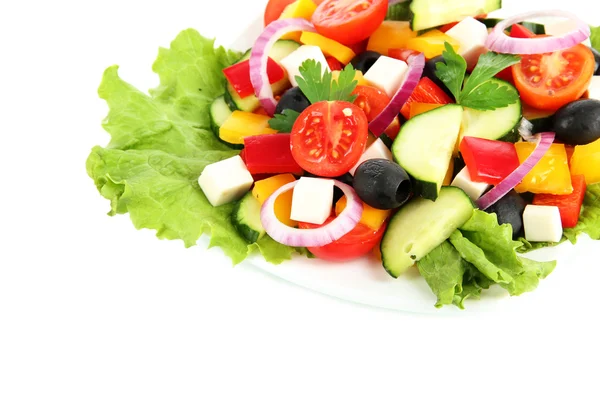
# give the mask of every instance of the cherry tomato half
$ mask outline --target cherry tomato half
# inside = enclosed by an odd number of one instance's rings
[[[326,0],[317,7],[312,17],[312,21],[319,33],[329,38],[346,45],[351,45],[362,41],[370,36],[381,24],[387,14],[388,4],[388,0]]]
[[[264,25],[266,26],[273,21],[279,19],[279,18],[286,7],[297,0],[269,0],[265,9],[264,18]]]
[[[365,225],[359,223],[353,230],[339,239],[327,245],[319,247],[309,247],[308,250],[318,258],[330,261],[347,261],[358,258],[367,254],[379,243],[385,231],[387,223],[384,223],[378,230],[374,230]],[[317,225],[306,223],[299,223],[299,229],[315,229],[321,225]],[[323,225],[330,223],[335,218],[330,216]]]
[[[316,175],[326,177],[335,177],[343,175],[351,169],[358,161],[365,149],[368,135],[368,124],[366,115],[361,109],[352,103],[341,101],[322,101],[311,105],[300,114],[293,126],[291,134],[291,148],[292,154],[297,163],[305,170]]]
[[[512,71],[515,84],[523,101],[536,108],[546,110],[556,110],[564,105],[580,98],[588,88],[594,72],[595,64],[593,53],[582,43],[571,48],[553,53],[527,55],[523,55],[520,63],[513,66]]]
[[[368,86],[358,85],[352,94],[357,95],[357,97],[354,104],[361,108],[365,113],[369,122],[376,118],[383,110],[387,106],[391,99],[382,91],[376,88]],[[392,123],[386,129],[384,133],[393,140],[399,132],[400,128],[400,122],[397,116]]]

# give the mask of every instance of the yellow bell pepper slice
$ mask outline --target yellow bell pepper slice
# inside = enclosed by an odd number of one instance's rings
[[[286,7],[279,18],[280,19],[298,18],[302,18],[310,21],[313,14],[317,7],[317,5],[311,0],[297,0]],[[282,36],[281,39],[300,41],[301,32],[292,32]]]
[[[268,123],[271,118],[269,116],[235,110],[229,117],[220,128],[219,133],[219,137],[226,142],[234,144],[244,144],[244,137],[277,133],[277,131],[270,128]]]
[[[440,107],[444,106],[444,104],[440,104],[420,103],[411,103],[410,106],[410,117],[408,118],[412,118],[415,116]]]
[[[406,48],[424,53],[425,57],[429,59],[439,56],[445,49],[445,42],[448,42],[456,52],[459,48],[459,43],[454,39],[439,30],[432,30],[420,36],[410,39],[406,43]]]
[[[348,64],[356,55],[352,49],[343,45],[338,42],[321,35],[317,33],[304,31],[301,35],[300,40],[301,44],[318,46],[325,55],[334,57],[343,64]]]
[[[291,174],[280,174],[255,182],[252,192],[253,196],[258,200],[261,205],[278,189],[283,186],[296,180],[296,178]],[[280,195],[275,202],[274,207],[275,215],[282,223],[291,227],[296,227],[298,223],[290,219],[292,203],[293,189],[287,192]]]
[[[564,144],[552,144],[548,151],[539,162],[525,177],[519,185],[514,189],[520,193],[525,192],[553,194],[558,195],[569,194],[573,192],[573,188],[571,180],[571,173],[569,169],[566,150]],[[524,142],[519,142],[514,144],[521,164],[526,160],[536,147],[536,143]]]
[[[600,140],[596,140],[596,141],[586,145],[575,146],[571,160],[571,173],[574,175],[585,175],[586,184],[591,185],[591,184],[600,183]]]
[[[367,50],[378,52],[386,56],[388,55],[389,49],[396,49],[405,48],[408,40],[417,37],[417,32],[412,31],[410,27],[410,22],[402,21],[383,21],[379,27],[370,37],[367,46]]]
[[[361,216],[361,220],[359,222],[369,227],[374,230],[378,230],[386,220],[391,214],[391,210],[382,210],[376,209],[363,202],[363,212]],[[344,196],[336,203],[335,210],[336,215],[339,215],[345,208],[347,204],[346,196]]]
[[[362,71],[356,69],[354,79],[358,82],[357,85],[364,85],[368,86],[369,85],[368,81],[364,78]],[[341,71],[332,71],[332,80],[338,81]]]

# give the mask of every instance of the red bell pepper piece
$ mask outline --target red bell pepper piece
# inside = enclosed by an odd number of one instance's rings
[[[572,228],[576,226],[578,222],[587,187],[584,175],[575,175],[571,177],[572,185],[574,190],[570,195],[535,194],[532,204],[536,205],[557,206],[559,209],[563,228]]]
[[[290,134],[268,134],[266,135],[249,136],[244,138],[244,158],[247,168],[251,174],[275,174],[290,173],[299,175],[303,174],[303,170],[294,159],[291,152],[290,141]]]
[[[520,163],[515,147],[512,143],[467,136],[461,140],[460,147],[461,154],[469,171],[471,179],[476,182],[484,182],[492,185],[496,185],[506,178],[512,172],[519,167]]]
[[[402,108],[401,113],[405,119],[409,119],[410,115],[410,104],[414,102],[436,104],[449,104],[454,102],[449,96],[430,79],[426,77],[421,78],[421,79],[413,92]]]
[[[242,99],[255,93],[250,78],[250,70],[249,59],[235,64],[223,70],[223,73],[231,85]],[[269,57],[267,65],[267,73],[271,84],[279,81],[284,78],[285,73],[282,67],[275,61],[270,58]]]
[[[339,71],[343,69],[342,63],[333,57],[327,55],[326,60],[331,71]]]
[[[536,36],[534,33],[527,28],[519,24],[516,24],[511,27],[510,33],[510,37],[515,38],[532,38]],[[513,83],[512,71],[512,67],[508,67],[503,70],[496,75],[497,78]]]

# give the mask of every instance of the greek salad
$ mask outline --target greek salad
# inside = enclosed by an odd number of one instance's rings
[[[242,54],[221,48],[191,29],[182,32],[168,49],[162,49],[152,69],[160,75],[160,86],[146,96],[118,78],[117,66],[107,69],[98,93],[111,107],[103,125],[113,138],[106,148],[95,146],[86,167],[101,194],[111,200],[111,214],[129,212],[135,227],[156,229],[160,238],[181,239],[190,247],[205,232],[236,264],[258,249],[269,262],[279,263],[298,254],[340,263],[368,256],[395,278],[416,267],[437,298],[436,307],[453,304],[463,309],[466,299],[477,298],[492,285],[500,285],[512,296],[531,291],[555,268],[555,262],[536,262],[520,254],[567,240],[575,243],[581,233],[600,241],[600,28],[591,27],[567,11],[540,11],[499,19],[486,15],[501,8],[501,0],[269,0],[264,13],[264,28],[251,49]]]

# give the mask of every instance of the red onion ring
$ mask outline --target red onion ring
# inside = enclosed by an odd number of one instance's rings
[[[268,25],[257,39],[252,49],[249,62],[250,68],[250,79],[256,95],[265,111],[271,116],[274,114],[277,103],[274,97],[267,73],[267,69],[268,55],[274,43],[282,36],[288,33],[298,31],[305,31],[316,32],[315,28],[311,23],[304,19],[300,18],[292,18],[290,19],[275,20]]]
[[[377,117],[374,118],[369,124],[369,130],[378,138],[398,115],[401,109],[416,88],[423,73],[425,65],[425,58],[423,52],[418,55],[409,58],[409,68],[403,82],[388,104]]]
[[[569,12],[554,10],[547,11],[537,11],[520,14],[504,20],[497,24],[489,35],[486,42],[486,47],[490,50],[498,53],[519,54],[537,54],[550,53],[570,48],[584,41],[590,37],[591,33],[590,27],[575,15]],[[540,17],[562,17],[574,20],[577,24],[577,29],[562,36],[556,37],[526,38],[514,38],[507,36],[504,32],[509,26],[530,19]]]
[[[272,194],[264,203],[262,207],[260,216],[262,224],[266,232],[271,238],[280,243],[288,246],[297,247],[320,247],[331,243],[353,230],[361,219],[363,208],[362,202],[352,187],[334,179],[334,185],[341,189],[347,198],[347,206],[335,219],[328,224],[314,229],[299,229],[290,227],[279,221],[275,214],[274,205],[277,198],[282,194],[294,188],[299,181],[291,182],[281,187]]]
[[[478,207],[482,210],[485,210],[494,204],[508,193],[520,183],[523,179],[538,163],[550,148],[555,138],[555,133],[550,132],[539,133],[538,143],[535,149],[525,161],[502,181],[496,186],[481,197],[477,202]]]

